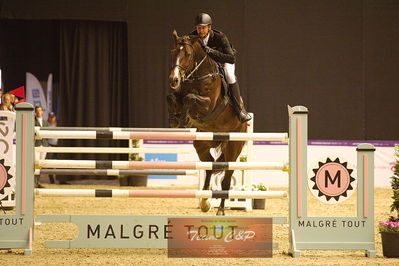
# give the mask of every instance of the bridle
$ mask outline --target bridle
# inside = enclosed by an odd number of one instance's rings
[[[220,72],[213,73],[209,73],[205,75],[198,77],[192,77],[193,75],[199,68],[204,62],[208,56],[207,54],[199,61],[201,62],[195,62],[193,58],[194,58],[195,52],[194,46],[190,43],[184,42],[178,42],[177,45],[183,45],[181,46],[187,45],[191,47],[193,51],[193,52],[190,56],[190,63],[188,67],[184,67],[178,64],[173,65],[172,68],[176,67],[184,71],[184,75],[182,77],[182,82],[187,82],[185,81],[191,82],[201,80],[212,77],[212,76],[216,74],[217,76]],[[190,70],[191,68],[193,69],[186,75],[189,68]],[[195,65],[193,68],[192,67],[193,61]]]
[[[176,67],[184,72],[181,78],[182,82],[187,82],[191,83],[195,81],[205,80],[209,78],[213,78],[215,76],[220,76],[222,79],[222,75],[219,71],[219,67],[216,67],[216,72],[211,72],[202,76],[198,77],[194,77],[193,74],[197,72],[199,68],[205,61],[208,57],[207,52],[205,55],[198,63],[194,61],[195,54],[195,50],[193,45],[190,43],[184,42],[177,42],[176,45],[183,45],[178,49],[182,49],[186,44],[192,48],[193,53],[191,54],[189,59],[190,61],[189,65],[186,67],[176,64],[172,66],[172,70]],[[209,122],[215,120],[223,111],[226,107],[229,101],[229,99],[226,88],[224,91],[224,95],[220,98],[221,100],[215,109],[211,111],[211,113],[204,117],[200,119],[196,118],[197,120],[201,120],[203,122]],[[186,76],[186,72],[190,70],[188,69],[193,69],[187,74]]]

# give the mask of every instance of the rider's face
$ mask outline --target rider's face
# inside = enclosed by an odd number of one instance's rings
[[[211,29],[211,25],[197,25],[196,28],[198,35],[201,38],[205,38],[208,34]]]

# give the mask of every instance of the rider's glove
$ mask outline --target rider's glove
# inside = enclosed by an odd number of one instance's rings
[[[214,52],[214,49],[210,48],[209,46],[205,46],[204,49],[207,54],[210,54]]]
[[[208,54],[213,53],[214,49],[213,49],[206,45],[202,39],[200,39],[200,43],[204,51]]]

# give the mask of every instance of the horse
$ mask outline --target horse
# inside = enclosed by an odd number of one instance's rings
[[[175,30],[172,35],[174,39],[174,47],[171,52],[172,60],[172,65],[169,77],[169,84],[173,92],[167,96],[170,127],[195,127],[200,132],[246,132],[247,124],[240,122],[228,100],[227,92],[227,86],[223,87],[223,80],[220,66],[211,57],[207,55],[203,48],[203,44],[200,38],[196,36],[181,36],[180,38]],[[244,141],[204,141],[194,140],[193,145],[200,160],[206,162],[227,162],[236,161],[241,152],[244,145]],[[223,190],[230,190],[231,180],[234,170],[224,170],[224,176],[221,185]],[[210,182],[212,174],[220,172],[220,170],[206,170],[206,175],[204,184],[202,190],[210,190]],[[209,199],[201,199],[200,204],[201,209],[204,213],[210,209]],[[217,211],[217,215],[225,215],[225,199],[222,198]],[[216,149],[220,155],[214,159],[211,152],[212,147]]]

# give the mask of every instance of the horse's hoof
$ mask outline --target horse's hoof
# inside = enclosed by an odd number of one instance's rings
[[[211,205],[208,199],[201,199],[200,203],[200,207],[202,212],[208,212],[210,210],[211,206]]]
[[[224,209],[218,209],[217,213],[215,214],[218,216],[225,216],[225,214]]]

